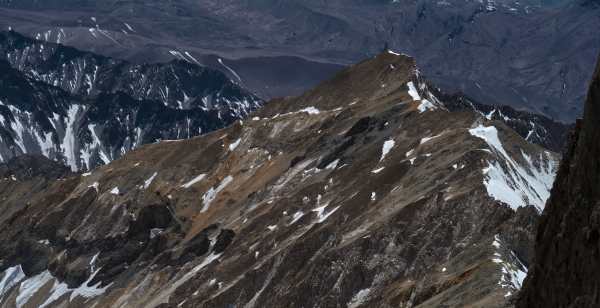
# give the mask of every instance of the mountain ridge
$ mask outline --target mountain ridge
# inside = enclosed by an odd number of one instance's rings
[[[328,82],[299,97],[275,99],[224,129],[181,141],[145,144],[102,167],[84,173],[80,172],[63,181],[0,179],[0,248],[2,288],[0,306],[45,307],[89,305],[151,307],[243,307],[298,305],[326,306],[344,302],[348,306],[439,306],[440,301],[450,306],[489,302],[507,308],[520,286],[533,250],[534,225],[554,174],[559,155],[528,142],[500,121],[490,121],[474,110],[448,111],[429,89],[412,58],[387,51],[344,70]]]

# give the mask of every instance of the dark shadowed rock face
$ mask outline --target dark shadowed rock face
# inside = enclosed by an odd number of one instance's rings
[[[26,181],[34,178],[49,179],[67,179],[72,173],[70,168],[42,155],[36,154],[25,154],[12,157],[7,164],[0,163],[0,174],[4,174],[8,170],[13,170],[16,179]]]
[[[235,234],[234,230],[222,229],[216,240],[215,246],[213,250],[213,253],[218,254],[222,253],[231,243]]]
[[[545,209],[541,215],[536,239],[534,260],[518,300],[518,307],[598,307],[600,303],[599,289],[600,281],[600,118],[600,62],[599,60],[590,84],[585,106],[583,121],[577,125],[576,131],[569,134],[555,182]]]
[[[538,114],[534,114],[524,111],[520,111],[508,105],[501,106],[493,105],[486,105],[476,101],[465,94],[461,91],[457,90],[449,96],[434,85],[430,83],[428,85],[432,92],[444,105],[450,111],[469,109],[479,112],[489,120],[493,120],[502,121],[529,142],[536,144],[551,151],[561,153],[568,133],[575,128],[575,123],[565,124],[554,120],[546,116]]]

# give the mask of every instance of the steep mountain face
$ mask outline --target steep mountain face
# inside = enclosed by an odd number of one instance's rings
[[[229,108],[209,108],[197,107],[183,110],[166,106],[160,102],[149,100],[137,100],[123,92],[109,93],[100,93],[95,96],[85,96],[69,93],[61,89],[25,76],[22,72],[12,67],[8,61],[0,59],[0,161],[8,162],[11,157],[22,154],[41,154],[68,166],[73,170],[88,170],[106,164],[138,146],[163,140],[178,140],[188,138],[226,127],[241,117]]]
[[[485,104],[510,105],[517,109],[545,115],[567,124],[580,117],[595,56],[599,53],[598,0],[553,1],[483,1],[450,0],[446,1],[296,0],[278,2],[259,0],[106,1],[102,2],[53,0],[42,1],[13,0],[9,3],[0,2],[0,28],[6,30],[10,27],[33,37],[135,62],[167,62],[173,59],[181,59],[218,69],[254,93],[261,93],[265,100],[276,97],[298,95],[331,77],[345,66],[354,64],[377,54],[386,48],[415,57],[422,71],[429,79],[448,94],[459,88],[471,97]]]
[[[445,93],[431,83],[426,81],[429,89],[443,104],[450,111],[469,109],[479,112],[489,120],[502,121],[526,140],[554,152],[561,152],[565,143],[568,133],[575,128],[575,123],[567,124],[557,122],[548,117],[517,110],[510,106],[504,106],[488,105],[482,104],[469,97],[460,90],[456,91],[450,95]]]
[[[359,307],[463,307],[467,305],[508,307],[520,287],[533,253],[534,224],[549,194],[559,156],[525,140],[500,121],[490,121],[473,110],[448,111],[432,93],[410,57],[386,52],[346,69],[313,90],[299,96],[276,99],[224,129],[190,139],[144,145],[103,166],[84,174],[78,172],[65,181],[0,179],[0,307],[110,307],[313,307],[336,306]]]
[[[174,60],[164,64],[135,63],[109,58],[89,52],[80,51],[75,48],[28,38],[13,31],[0,32],[0,57],[9,61],[13,66],[32,78],[59,87],[68,92],[85,95],[96,95],[100,93],[124,92],[137,99],[147,99],[160,101],[166,106],[176,109],[191,109],[195,107],[212,108],[227,108],[242,119],[251,111],[261,106],[264,102],[218,71],[200,66],[199,62],[193,63],[189,60]],[[108,35],[97,28],[92,34],[97,35]]]
[[[600,113],[600,58],[588,90],[583,120],[578,123],[576,130],[569,134],[560,167],[546,207],[540,219],[535,247],[535,257],[517,303],[519,307],[599,307],[598,287],[600,272],[598,266],[600,258],[599,243],[600,238],[599,209],[600,192],[598,190],[600,179],[598,160],[600,149],[598,142],[600,135],[598,117]]]

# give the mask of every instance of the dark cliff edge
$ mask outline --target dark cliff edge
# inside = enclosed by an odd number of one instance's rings
[[[517,307],[598,307],[600,303],[599,289],[600,277],[600,166],[600,141],[600,61],[594,72],[585,103],[583,119],[578,121],[576,129],[568,135],[561,163],[548,201],[540,219],[536,239],[534,260],[530,268],[517,302]]]

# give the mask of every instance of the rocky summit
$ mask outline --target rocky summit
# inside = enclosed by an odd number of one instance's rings
[[[228,127],[186,140],[141,145],[105,165],[86,172],[77,172],[65,180],[0,178],[0,307],[454,307],[511,307],[534,257],[537,220],[551,191],[560,155],[529,142],[501,121],[494,121],[471,109],[449,111],[420,73],[413,58],[387,51],[347,68],[314,89],[299,96],[274,99]]]

